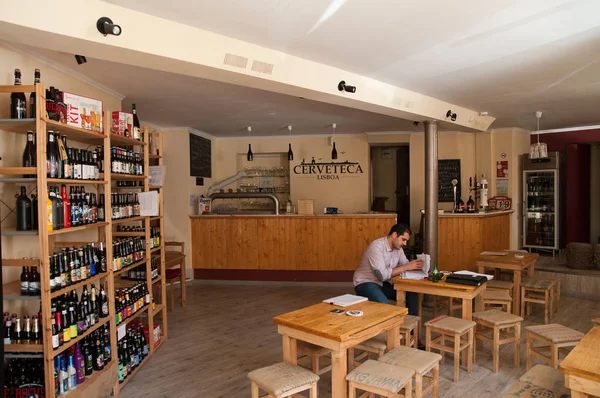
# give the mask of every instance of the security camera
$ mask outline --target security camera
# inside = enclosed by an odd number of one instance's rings
[[[342,81],[339,82],[338,86],[338,90],[340,91],[344,91],[352,93],[356,92],[356,87],[354,86],[346,85],[346,82],[342,80]]]
[[[413,124],[416,128],[419,124],[419,122],[418,121],[414,121]]]

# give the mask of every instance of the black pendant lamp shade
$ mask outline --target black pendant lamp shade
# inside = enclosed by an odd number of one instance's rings
[[[291,142],[289,143],[288,152],[288,160],[291,161],[294,159],[293,154],[292,148],[291,146]],[[289,134],[290,136],[290,141],[291,139],[292,126],[288,125]]]
[[[253,161],[253,155],[251,147],[251,144],[249,143],[247,155],[247,161]],[[248,126],[247,128],[250,138],[251,130],[251,126]]]

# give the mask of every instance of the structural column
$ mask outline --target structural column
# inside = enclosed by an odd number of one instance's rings
[[[434,262],[437,262],[438,254],[438,128],[436,120],[424,121],[425,135],[425,235],[424,248],[425,252],[431,256],[432,268]]]

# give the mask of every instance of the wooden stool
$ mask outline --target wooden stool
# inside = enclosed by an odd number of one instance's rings
[[[173,286],[173,282],[178,279],[180,282],[180,290],[181,304],[182,308],[186,308],[186,280],[185,267],[185,242],[180,242],[170,241],[165,243],[165,280],[169,286],[170,304],[168,307],[168,311],[173,311],[174,303]],[[169,250],[168,246],[180,248],[177,250]],[[176,266],[180,266],[177,269],[171,269]]]
[[[430,352],[432,348],[439,350],[442,358],[440,363],[444,363],[445,356],[444,352],[453,353],[454,357],[454,382],[458,382],[460,353],[466,349],[467,359],[467,371],[470,373],[472,369],[473,353],[474,328],[476,323],[472,321],[442,315],[429,321],[425,324],[426,328],[426,351]],[[431,339],[431,332],[441,334],[436,339]],[[445,342],[446,336],[451,343],[453,340],[453,346],[447,346]]]
[[[287,397],[302,391],[310,390],[310,398],[317,398],[317,383],[319,380],[319,376],[301,367],[286,363],[278,363],[273,365],[252,371],[247,375],[251,382],[251,388],[252,398],[259,398],[259,388],[268,393],[265,397],[278,398]]]
[[[512,302],[513,300],[508,291],[504,290],[486,290],[482,295],[482,300],[484,305],[484,309],[501,309],[508,313],[512,313]],[[496,307],[499,305],[501,307]]]
[[[356,391],[357,389],[385,397],[394,398],[401,397],[412,398],[412,378],[415,372],[411,369],[373,360],[368,360],[362,364],[347,375],[346,379],[349,383],[348,394],[348,398],[356,398]],[[404,395],[398,393],[404,388]]]
[[[420,398],[425,395],[431,390],[432,392],[432,398],[439,398],[439,363],[441,359],[441,355],[416,349],[404,347],[400,347],[391,350],[379,359],[379,361],[411,369],[415,371],[415,380],[414,384],[415,388],[415,398]],[[423,384],[423,379],[428,383],[424,388]],[[426,376],[430,371],[432,376]]]
[[[400,326],[400,333],[404,340],[404,345],[407,347],[412,347],[416,348],[418,347],[420,324],[421,319],[417,316],[405,315],[403,323]],[[411,339],[411,331],[413,335]]]
[[[462,300],[448,297],[443,297],[435,295],[433,297],[433,317],[436,318],[437,316],[437,311],[445,307],[448,307],[448,316],[452,316],[455,311],[460,310],[462,311]],[[456,304],[455,302],[456,299]]]
[[[486,311],[473,313],[472,317],[477,324],[475,335],[475,339],[492,343],[493,367],[493,372],[498,372],[499,366],[499,351],[500,345],[514,343],[514,367],[520,367],[520,359],[521,325],[523,318],[514,314],[495,310]],[[476,362],[476,350],[474,348],[473,361]]]
[[[547,366],[541,365],[536,365],[524,375],[520,378],[520,382],[513,386],[504,397],[532,397],[530,398],[538,397],[559,398],[568,397],[572,394],[569,389],[564,386],[564,375],[559,371]]]
[[[311,367],[307,369],[311,369],[314,374],[320,375],[327,372],[331,370],[332,367],[331,364],[325,367],[320,368],[320,358],[326,355],[331,353],[331,350],[324,347],[322,347],[309,343],[297,339],[297,353],[303,355],[298,358],[298,362],[306,358],[310,358],[311,362]]]
[[[560,291],[559,281],[552,279],[541,279],[530,277],[523,278],[521,285],[521,306],[520,313],[522,317],[524,317],[531,314],[531,303],[544,304],[544,323],[548,323],[553,317],[555,307],[553,301],[555,299],[557,290]],[[526,311],[526,303],[527,305],[527,314]],[[556,310],[557,312],[558,307],[557,305]]]
[[[532,357],[534,356],[548,363],[556,370],[559,364],[559,351],[568,355],[569,351],[566,347],[573,347],[584,337],[583,333],[558,324],[548,324],[546,325],[538,325],[526,327],[527,337],[527,370],[531,369],[532,361]],[[543,345],[536,347],[532,344],[536,341],[543,343]],[[550,351],[550,356],[543,355],[543,351]]]
[[[510,294],[513,292],[514,284],[513,282],[494,279],[493,279],[486,282],[486,292],[490,290],[504,290],[508,292]]]
[[[375,354],[377,359],[384,355],[387,348],[387,339],[386,334],[382,334],[362,342],[348,349],[347,352],[348,370],[352,370],[356,366],[361,365],[363,359],[368,359],[370,353]],[[364,351],[355,357],[355,355],[355,350]]]

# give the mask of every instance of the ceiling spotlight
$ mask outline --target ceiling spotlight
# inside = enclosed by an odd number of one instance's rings
[[[356,92],[356,86],[351,86],[346,84],[343,80],[339,82],[338,86],[338,90],[340,91],[344,91],[352,93]]]
[[[97,22],[97,30],[105,36],[109,34],[113,35],[118,36],[122,33],[122,29],[119,25],[113,24],[113,22],[110,18],[106,17],[101,17]]]
[[[87,62],[87,61],[86,57],[81,55],[75,54],[74,56],[76,60],[78,65],[81,65]]]
[[[419,122],[418,121],[414,121],[413,124],[416,128],[419,124]]]
[[[456,113],[452,113],[451,109],[450,111],[449,109],[446,114],[446,118],[451,117],[449,118],[453,121],[456,121],[457,115]]]

